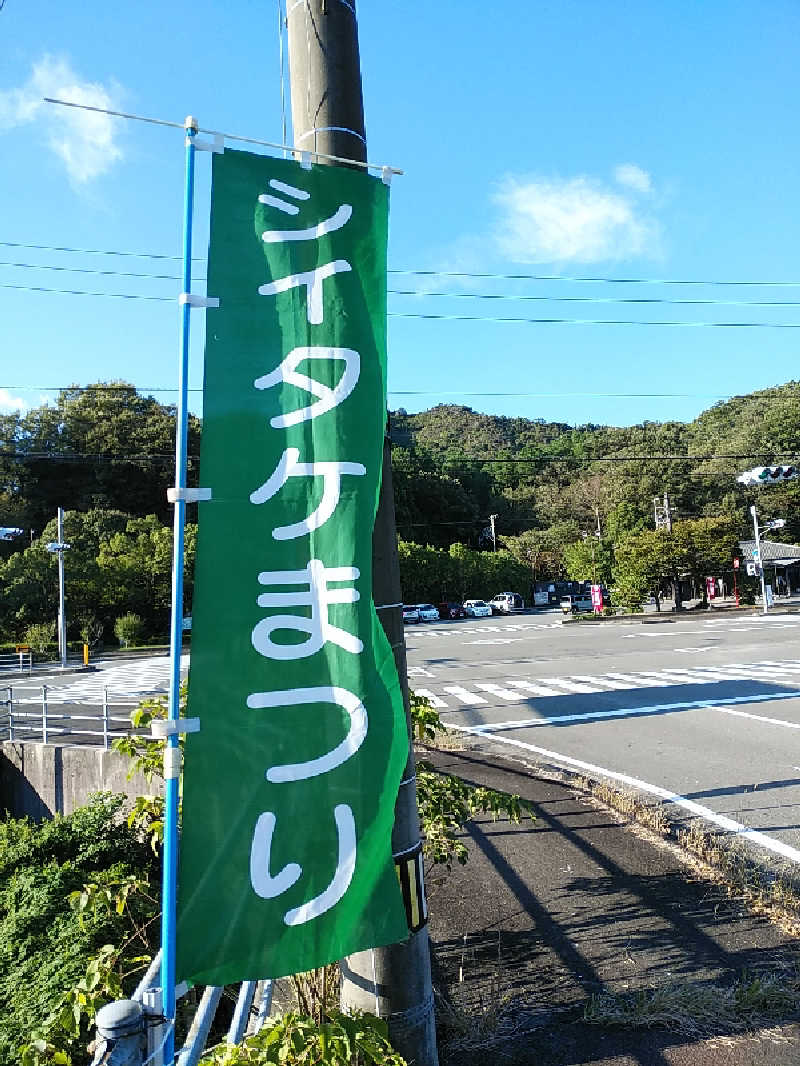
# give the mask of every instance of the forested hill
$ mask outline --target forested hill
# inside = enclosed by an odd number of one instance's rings
[[[491,595],[500,587],[526,590],[531,580],[566,575],[613,583],[620,602],[634,607],[666,577],[689,572],[697,578],[727,570],[739,539],[751,530],[749,505],[758,499],[760,515],[788,520],[774,538],[800,542],[800,481],[747,489],[736,482],[737,473],[757,465],[800,460],[800,385],[794,383],[717,404],[690,423],[650,423],[624,428],[581,426],[479,414],[465,407],[441,406],[413,416],[401,411],[392,415],[393,471],[403,585],[406,596]],[[22,535],[0,542],[0,640],[31,642],[36,625],[50,640],[57,559],[45,548],[56,536],[56,509],[64,507],[71,638],[110,633],[132,611],[146,636],[164,636],[169,616],[171,533],[166,491],[174,477],[175,410],[122,381],[65,389],[54,402],[21,414],[0,415],[0,526],[22,528]],[[654,532],[654,498],[668,493],[675,530],[666,541]],[[186,538],[185,609],[189,611],[196,530],[192,507]],[[201,422],[192,417],[189,428],[190,484],[196,484]],[[493,546],[485,533],[494,515],[498,552],[469,551]]]
[[[465,406],[442,405],[418,414],[392,413],[393,463],[399,535],[406,540],[443,546],[459,541],[476,547],[492,513],[501,539],[532,531],[548,532],[551,540],[567,541],[599,527],[610,539],[653,525],[653,497],[669,493],[675,518],[741,513],[744,526],[753,492],[736,484],[736,473],[751,466],[800,458],[800,384],[793,382],[715,405],[690,423],[652,422],[621,428],[502,417],[478,413]],[[54,402],[23,414],[0,415],[0,526],[19,526],[38,535],[60,505],[77,512],[102,509],[142,517],[154,513],[162,523],[170,519],[165,490],[171,482],[175,411],[123,381],[65,389]],[[787,518],[786,539],[800,539],[796,483],[769,487],[770,510]],[[189,453],[197,456],[202,425],[191,419]],[[6,543],[1,554],[16,551],[23,545]],[[195,460],[189,477],[197,479]]]
[[[752,466],[800,459],[800,383],[792,382],[713,405],[692,422],[647,422],[629,427],[585,426],[485,415],[462,406],[442,405],[418,414],[394,413],[391,419],[399,534],[406,539],[443,545],[459,540],[476,544],[490,512],[498,515],[497,528],[504,537],[529,530],[551,530],[568,539],[597,528],[613,537],[653,525],[653,498],[668,493],[677,519],[741,512],[744,526],[753,492],[736,484],[736,474]],[[770,487],[770,508],[788,519],[785,539],[800,538],[799,491],[793,484]]]

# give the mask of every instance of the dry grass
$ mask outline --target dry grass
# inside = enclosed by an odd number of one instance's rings
[[[579,775],[569,775],[569,782],[579,791],[665,842],[676,845],[682,857],[692,863],[693,872],[723,887],[731,899],[735,899],[753,912],[767,917],[778,924],[792,936],[800,936],[800,873],[789,864],[767,865],[743,842],[725,833],[712,830],[699,820],[689,822],[670,816],[669,805],[644,801],[637,793]]]
[[[642,990],[629,994],[604,993],[593,996],[584,1011],[584,1020],[592,1024],[633,1028],[663,1028],[697,1039],[726,1032],[731,1034],[749,1032],[797,1016],[800,1008],[800,971],[744,976],[730,986],[700,985],[689,982]]]

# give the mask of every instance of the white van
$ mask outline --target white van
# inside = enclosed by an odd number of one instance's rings
[[[570,614],[591,612],[594,610],[590,592],[580,592],[580,593],[563,596],[560,602],[561,609],[564,614]]]
[[[502,592],[493,597],[489,604],[493,614],[508,614],[518,612],[524,610],[524,601],[520,595],[512,592]]]

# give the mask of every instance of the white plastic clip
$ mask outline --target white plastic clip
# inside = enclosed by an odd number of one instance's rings
[[[171,487],[167,489],[167,498],[168,502],[173,504],[180,501],[187,503],[194,503],[212,500],[212,488],[189,488]]]
[[[223,154],[225,149],[223,134],[216,134],[212,141],[203,141],[199,140],[195,137],[190,138],[186,137],[185,142],[187,146],[191,143],[198,151],[205,151],[217,154]]]
[[[310,151],[305,150],[300,152],[300,164],[303,169],[310,171],[312,168],[312,157]]]
[[[164,780],[171,780],[179,778],[182,764],[182,755],[180,747],[167,747],[164,751]]]
[[[200,732],[200,718],[182,718],[177,720],[157,719],[151,722],[151,737],[155,739],[163,739],[169,736],[196,732]]]
[[[385,185],[390,186],[392,179],[392,169],[387,166],[383,166],[381,173],[381,180]]]
[[[219,298],[211,298],[189,293],[181,293],[179,296],[179,305],[188,305],[194,308],[219,308],[220,304]]]

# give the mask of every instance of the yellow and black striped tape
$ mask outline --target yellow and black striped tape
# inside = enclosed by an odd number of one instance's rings
[[[418,843],[414,848],[394,857],[395,867],[402,893],[405,907],[408,927],[411,932],[416,932],[425,926],[428,920],[428,911],[425,893],[422,850],[422,844]]]

